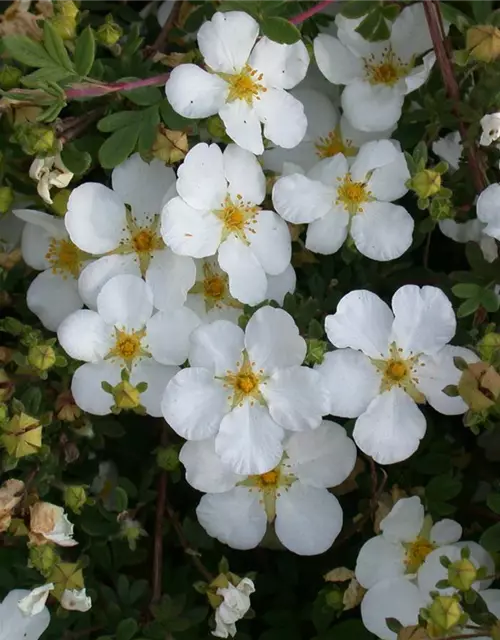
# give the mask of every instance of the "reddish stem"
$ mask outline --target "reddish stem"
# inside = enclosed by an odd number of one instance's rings
[[[165,83],[169,77],[170,73],[165,73],[160,75],[148,78],[123,82],[123,81],[107,84],[89,84],[75,85],[71,88],[67,89],[65,94],[67,99],[75,99],[89,97],[97,97],[111,93],[122,91],[131,90],[143,87],[152,86],[159,86]]]
[[[298,15],[294,17],[289,20],[292,24],[300,24],[315,14],[320,12],[336,0],[322,0],[309,9]]]

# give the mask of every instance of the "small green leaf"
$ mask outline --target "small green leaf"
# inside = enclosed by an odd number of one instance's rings
[[[92,158],[89,153],[80,151],[75,144],[70,142],[64,145],[61,155],[62,160],[67,169],[78,176],[84,174],[89,168],[92,162]]]
[[[75,47],[74,62],[77,73],[81,76],[87,76],[91,69],[95,58],[95,39],[94,34],[90,26],[87,26],[77,39]]]
[[[389,4],[382,4],[380,8],[382,13],[387,20],[393,22],[399,14],[401,9],[398,4],[393,4],[387,3]]]
[[[479,299],[475,298],[469,298],[462,303],[458,308],[456,314],[458,318],[462,318],[472,314],[477,310],[480,304]]]
[[[356,19],[360,18],[368,13],[373,7],[377,5],[377,2],[373,0],[352,0],[343,4],[340,12],[342,16],[351,19]]]
[[[460,283],[453,286],[452,291],[455,296],[462,299],[475,298],[479,298],[481,292],[481,288],[479,285],[470,283]]]
[[[144,154],[150,151],[155,141],[158,130],[158,127],[160,123],[160,117],[158,107],[154,106],[145,110],[142,114],[140,134],[139,134],[138,149],[140,153]]]
[[[272,40],[281,44],[293,44],[300,40],[301,35],[299,29],[285,18],[279,17],[265,17],[261,23],[261,27],[263,34]]]
[[[74,72],[74,66],[70,59],[62,38],[48,21],[44,21],[44,37],[43,42],[46,50],[50,57],[58,64],[69,71]]]
[[[12,58],[28,66],[37,68],[49,65],[53,66],[54,62],[42,45],[26,36],[20,35],[9,35],[2,38],[3,45]]]
[[[21,80],[22,84],[29,87],[35,86],[42,82],[52,81],[53,82],[58,82],[66,79],[74,75],[73,72],[56,65],[53,62],[52,64],[44,66],[25,76]]]
[[[390,37],[390,30],[383,12],[377,7],[367,15],[355,30],[358,33],[370,42],[374,42],[386,40]]]
[[[484,531],[480,539],[480,543],[487,551],[495,553],[500,551],[500,521]]]
[[[138,629],[138,625],[136,621],[132,618],[128,618],[119,622],[116,632],[116,640],[131,640],[136,633]]]
[[[459,31],[463,32],[472,22],[470,17],[455,7],[448,3],[440,3],[440,10],[442,14],[444,20],[449,23],[455,25]]]
[[[125,127],[113,133],[103,144],[99,150],[98,156],[102,167],[106,169],[112,169],[127,159],[134,151],[139,135],[139,121],[138,123]]]
[[[169,129],[176,130],[182,130],[189,126],[192,126],[194,120],[185,118],[173,110],[173,109],[167,99],[164,99],[160,104],[160,111],[162,119],[164,123]]]
[[[139,121],[141,117],[139,112],[135,111],[120,111],[120,112],[111,114],[101,119],[97,124],[97,128],[101,131],[107,133],[116,131],[125,127],[130,126]]]
[[[500,514],[500,493],[496,492],[492,492],[487,496],[487,500],[486,501],[489,508],[495,513]]]
[[[486,311],[491,313],[496,312],[499,308],[500,304],[500,300],[497,294],[491,289],[485,289],[481,292],[480,299],[480,303]]]
[[[158,87],[140,87],[140,88],[127,91],[121,92],[122,95],[135,104],[139,106],[149,106],[159,102],[163,99],[163,95]]]

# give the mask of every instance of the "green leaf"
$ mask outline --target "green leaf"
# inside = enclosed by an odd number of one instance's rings
[[[442,474],[431,479],[427,485],[425,490],[425,494],[428,499],[434,501],[447,501],[456,497],[460,492],[462,488],[462,482],[455,476],[450,473]]]
[[[99,150],[98,156],[102,167],[106,169],[112,169],[125,160],[132,154],[136,146],[139,134],[139,130],[140,120],[138,123],[125,127],[113,133],[103,144]]]
[[[471,2],[472,10],[475,20],[479,24],[483,24],[489,21],[489,17],[493,9],[492,2],[491,0],[482,0],[479,2],[475,1]]]
[[[453,286],[452,291],[455,296],[459,298],[465,299],[470,298],[479,298],[481,293],[481,288],[479,285],[470,283],[460,283]]]
[[[97,124],[97,128],[101,131],[106,133],[115,131],[131,125],[140,120],[141,117],[139,112],[135,111],[120,111],[120,112],[111,114],[101,119]]]
[[[391,4],[382,4],[380,8],[382,13],[387,20],[393,22],[399,14],[401,10],[399,4]]]
[[[27,75],[22,77],[21,80],[22,84],[29,87],[35,86],[42,82],[52,81],[53,82],[58,82],[66,79],[74,75],[73,72],[51,63],[50,65],[46,65]]]
[[[484,531],[480,539],[480,543],[487,551],[495,553],[500,551],[500,521]]]
[[[160,117],[158,107],[154,106],[146,110],[142,114],[141,127],[139,135],[138,147],[138,151],[143,154],[149,152],[155,141],[158,130],[158,127],[160,123]]]
[[[121,621],[118,625],[116,632],[116,640],[131,640],[136,633],[138,629],[138,624],[133,618],[129,618]]]
[[[109,510],[114,511],[119,513],[125,511],[128,506],[128,496],[124,489],[120,487],[114,487],[110,492],[109,497],[109,501],[112,506]]]
[[[466,28],[472,24],[470,17],[449,3],[444,2],[440,4],[440,9],[444,20],[456,26],[459,31],[463,32]]]
[[[377,5],[377,2],[373,0],[353,0],[343,4],[340,12],[342,16],[351,19],[356,19],[360,18],[368,13],[373,7]]]
[[[262,21],[260,26],[264,35],[270,39],[281,44],[293,44],[300,40],[301,35],[299,29],[285,18],[279,17],[265,17]]]
[[[139,88],[128,91],[121,92],[122,95],[135,104],[141,106],[149,106],[159,102],[163,99],[163,95],[158,87],[141,87]]]
[[[356,29],[355,31],[365,38],[367,41],[373,42],[385,40],[390,37],[390,30],[383,12],[377,7],[366,16]]]
[[[162,119],[167,128],[174,130],[182,130],[192,125],[194,120],[192,119],[185,118],[173,110],[172,106],[170,104],[166,98],[160,104],[160,111]]]
[[[67,104],[63,101],[58,100],[52,104],[46,107],[42,113],[37,116],[36,120],[39,122],[44,122],[49,123],[56,119],[60,112]]]
[[[486,501],[489,508],[495,513],[500,514],[500,493],[496,492],[492,492],[487,496],[487,500]]]
[[[54,62],[42,45],[26,36],[20,35],[10,35],[3,37],[3,45],[11,57],[25,65],[37,68],[49,65],[53,66]]]
[[[89,153],[80,151],[75,144],[70,142],[64,145],[61,155],[62,160],[67,169],[78,176],[84,174],[89,168],[92,162],[92,158]]]
[[[81,76],[87,76],[91,69],[95,58],[95,39],[93,31],[90,26],[87,26],[77,39],[75,47],[74,62],[77,73]]]
[[[74,72],[74,66],[70,59],[62,38],[48,21],[44,21],[44,37],[43,42],[46,50],[50,57],[58,64],[69,71]]]
[[[479,308],[480,302],[478,298],[469,298],[462,303],[458,308],[456,314],[458,318],[466,317],[474,313]]]
[[[480,303],[484,308],[487,311],[491,313],[495,312],[499,309],[500,301],[498,295],[491,289],[484,289],[480,295]]]

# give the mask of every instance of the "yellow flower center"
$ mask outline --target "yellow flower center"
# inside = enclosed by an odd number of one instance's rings
[[[240,240],[248,245],[248,240],[246,239],[245,232],[253,232],[249,225],[256,222],[256,217],[259,211],[259,207],[243,201],[242,195],[238,194],[235,202],[227,195],[222,209],[214,211],[215,215],[223,222],[222,240],[226,239],[228,235],[233,234],[237,235]]]
[[[372,362],[382,375],[382,379],[380,389],[380,393],[390,390],[394,387],[398,387],[404,390],[415,402],[420,403],[425,402],[425,398],[415,385],[419,383],[417,367],[424,366],[423,363],[419,363],[419,354],[411,355],[404,359],[402,349],[397,347],[396,343],[392,343],[389,348],[389,357],[386,359],[372,359]]]
[[[155,233],[150,229],[142,229],[135,234],[132,240],[136,252],[150,251],[154,249],[155,241]]]
[[[318,138],[314,145],[316,149],[316,155],[321,159],[332,157],[340,153],[347,157],[354,156],[356,153],[356,149],[350,140],[343,140],[338,126],[336,129],[329,132],[327,136]]]
[[[268,492],[273,491],[277,489],[280,482],[281,474],[279,467],[262,474],[258,475],[253,475],[249,477],[250,485],[256,487],[261,491]]]
[[[255,388],[258,384],[258,377],[253,373],[241,373],[236,376],[234,386],[248,396]]]
[[[337,205],[342,204],[345,210],[352,215],[363,212],[362,204],[373,200],[371,193],[366,187],[365,182],[353,182],[350,172],[348,173],[342,178],[338,178],[341,183],[337,190],[337,198],[336,203]]]
[[[278,477],[278,472],[274,470],[261,474],[260,478],[265,485],[275,485]]]
[[[115,331],[115,344],[106,356],[105,359],[119,358],[124,360],[128,368],[130,368],[134,360],[143,356],[149,357],[151,355],[143,348],[142,341],[146,333],[146,329],[145,328],[138,331],[134,331],[129,333],[116,328]]]
[[[229,92],[226,101],[232,102],[238,99],[246,101],[250,106],[255,98],[260,100],[259,93],[268,91],[261,83],[263,76],[262,72],[259,74],[247,64],[240,73],[232,75],[223,73],[219,74],[229,84]]]
[[[406,549],[405,560],[404,560],[406,567],[408,573],[415,573],[423,563],[426,558],[436,547],[427,539],[419,535],[414,541],[405,545]]]
[[[397,382],[403,379],[408,373],[408,369],[406,364],[402,361],[398,361],[388,360],[385,375],[389,378]]]
[[[127,210],[126,219],[125,237],[121,240],[120,245],[116,250],[110,253],[125,254],[136,254],[142,276],[144,276],[146,272],[155,251],[164,249],[165,245],[159,233],[160,216],[157,214],[152,214],[146,218],[144,227],[139,225],[129,209]]]
[[[68,239],[57,239],[53,238],[50,243],[48,251],[45,257],[51,265],[51,269],[54,274],[59,273],[65,278],[70,274],[75,277],[79,276],[81,268],[81,263],[86,255],[81,250]]]
[[[244,350],[242,363],[238,362],[235,364],[240,368],[235,372],[228,370],[225,375],[221,379],[224,383],[224,387],[230,390],[231,394],[227,397],[233,408],[237,406],[243,406],[244,401],[248,399],[252,405],[256,401],[262,404],[266,403],[265,402],[260,391],[260,385],[265,383],[265,378],[263,370],[256,372],[253,369],[255,362],[250,362],[247,352]]]
[[[399,80],[407,75],[413,64],[404,64],[390,47],[385,49],[382,55],[382,59],[376,60],[373,54],[368,58],[364,60],[364,64],[366,77],[370,83],[374,85],[379,84],[383,84],[389,86],[395,85]]]
[[[222,277],[217,275],[213,275],[203,281],[204,295],[207,298],[211,298],[215,300],[221,300],[224,296],[226,289],[226,283]]]

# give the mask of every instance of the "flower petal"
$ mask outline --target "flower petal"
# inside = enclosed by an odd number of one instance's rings
[[[284,446],[287,455],[286,464],[290,469],[290,471],[302,484],[319,488],[327,488],[339,485],[347,478],[353,469],[356,461],[356,448],[353,441],[348,437],[344,428],[331,420],[323,420],[317,429],[294,433],[289,437]]]
[[[228,136],[238,145],[244,149],[257,155],[262,154],[264,149],[262,138],[261,124],[253,105],[248,104],[245,100],[237,99],[223,105],[219,111],[219,115],[223,122]]]
[[[413,400],[402,390],[394,386],[390,391],[385,392],[375,398],[369,406],[366,412],[357,419],[353,433],[353,438],[360,449],[380,464],[390,464],[403,461],[410,457],[418,448],[420,441],[425,434],[426,428],[426,421],[424,416]]]
[[[402,153],[398,149],[395,142],[388,140],[373,140],[362,145],[357,155],[351,168],[351,172],[353,180],[358,181],[365,181],[370,176],[375,175],[375,170],[385,169],[395,163],[400,163]],[[390,180],[390,175],[386,177]],[[374,196],[378,199],[378,194]],[[374,185],[377,186],[376,180]]]
[[[422,353],[427,354],[435,354],[452,339],[456,330],[456,320],[452,305],[447,297],[440,289],[430,286],[419,287],[415,285],[405,285],[397,290],[392,299],[392,306],[395,317],[391,334],[391,342],[395,341],[398,347],[402,349],[405,355]]]
[[[264,200],[266,192],[266,181],[264,173],[258,160],[252,153],[233,144],[228,144],[224,151],[223,156],[224,175],[228,183],[227,191],[234,202],[237,199],[241,199],[246,203],[254,205],[259,204]]]
[[[468,241],[480,242],[482,234],[483,236],[484,224],[479,219],[475,218],[462,223],[457,223],[455,220],[451,219],[440,220],[438,224],[442,233],[456,242],[463,243],[470,242]]]
[[[306,344],[304,339],[300,336],[298,328],[291,315],[281,309],[276,309],[265,305],[256,311],[247,324],[245,332],[245,345],[251,361],[255,363],[255,369],[263,369],[268,375],[279,369],[301,365],[306,355]]]
[[[233,472],[229,466],[224,464],[217,455],[215,451],[215,438],[208,438],[210,439],[195,441],[186,441],[180,450],[179,457],[180,462],[184,465],[186,473],[186,479],[189,484],[199,491],[210,493],[221,493],[229,491],[235,487],[237,483],[246,477]]]
[[[51,617],[49,611],[46,607],[39,613],[33,616],[26,617],[17,606],[19,601],[30,594],[30,590],[16,589],[10,591],[4,599],[1,604],[2,633],[10,640],[39,640],[49,625]]]
[[[377,584],[387,580],[390,580],[404,575],[406,568],[404,563],[405,557],[405,550],[402,545],[388,540],[383,536],[378,535],[368,540],[360,549],[356,562],[355,574],[358,581],[365,589],[370,589]]]
[[[483,232],[500,241],[500,184],[495,183],[487,187],[479,196],[476,204],[477,216],[481,221],[487,225]]]
[[[300,40],[290,45],[277,43],[263,36],[255,46],[249,59],[249,65],[264,75],[263,81],[266,86],[283,89],[291,89],[305,78],[309,63],[309,56],[305,44]]]
[[[333,189],[326,186],[320,182],[299,174],[294,174],[280,177],[273,187],[272,197],[274,208],[286,220],[293,223],[311,222],[322,217],[331,211],[334,197]]]
[[[175,111],[186,118],[205,118],[216,114],[224,104],[228,88],[227,83],[215,74],[208,73],[195,64],[182,64],[170,71],[170,76],[165,87],[166,96],[170,104]]]
[[[338,304],[336,313],[325,318],[325,329],[328,337],[334,346],[341,348],[346,347],[359,350],[370,357],[375,358],[385,357],[388,351],[389,339],[393,317],[391,310],[376,294],[366,290],[356,290],[349,293],[342,298]]]
[[[369,179],[367,185],[373,197],[379,200],[390,202],[399,199],[407,193],[406,182],[410,179],[410,175],[404,154],[398,151],[394,160],[376,168]]]
[[[356,78],[361,77],[363,72],[363,64],[362,59],[356,56],[336,38],[326,34],[319,34],[314,41],[314,53],[316,62],[320,70],[327,79],[334,84],[349,84]]]
[[[256,220],[246,232],[246,236],[251,250],[261,265],[265,272],[273,275],[277,275],[283,272],[290,263],[291,255],[291,238],[289,229],[285,221],[272,211],[262,210],[256,215]]]
[[[37,224],[28,222],[23,229],[21,239],[21,250],[23,258],[27,265],[36,270],[44,270],[50,268],[51,264],[47,257],[52,238],[67,237],[64,226],[58,228],[57,224],[52,224],[51,220],[45,224]],[[17,214],[23,213],[38,214],[41,216],[42,212],[27,210],[22,210],[21,212],[17,211]],[[42,217],[42,222],[47,222]],[[52,218],[46,214],[42,215]],[[25,217],[17,216],[23,219]],[[39,220],[37,215],[36,221]]]
[[[166,312],[162,311],[156,313],[147,321],[146,330],[148,349],[155,360],[165,365],[181,365],[187,360],[190,346],[190,338],[193,331],[200,325],[201,321],[194,312],[186,306]]]
[[[328,255],[332,254],[337,252],[346,240],[350,218],[349,214],[344,211],[331,211],[324,216],[310,223],[307,229],[306,242],[306,248],[313,252]]]
[[[325,354],[322,364],[316,367],[328,392],[329,406],[329,413],[336,416],[350,418],[355,418],[361,415],[379,392],[381,383],[381,377],[379,371],[373,366],[368,357],[359,351],[348,349],[339,349]]]
[[[294,366],[288,368],[275,371],[262,387],[262,393],[268,404],[270,414],[274,421],[284,428],[293,431],[298,431],[317,428],[321,423],[322,416],[328,412],[328,398],[320,376],[317,372],[307,367]]]
[[[341,152],[334,156],[325,158],[317,163],[307,174],[308,178],[319,181],[330,188],[329,195],[331,200],[335,200],[337,196],[337,182],[342,179],[349,170],[349,165],[347,159]]]
[[[421,65],[414,67],[406,77],[405,82],[406,88],[405,93],[406,95],[420,88],[427,80],[431,72],[436,60],[436,56],[434,52],[430,52],[423,57]]]
[[[82,308],[83,304],[78,292],[77,280],[72,277],[65,278],[60,275],[49,270],[46,270],[35,277],[27,291],[26,303],[28,307],[40,320],[45,327],[52,331],[56,331],[63,320],[75,311]]]
[[[140,269],[136,254],[113,254],[111,255],[103,256],[96,260],[88,263],[81,272],[78,281],[78,291],[84,303],[89,307],[93,309],[97,309],[97,298],[103,286],[112,278],[117,275],[127,274],[141,277]]]
[[[296,276],[295,271],[291,265],[288,265],[284,272],[274,276],[268,275],[267,279],[268,283],[266,295],[266,299],[275,301],[281,306],[283,305],[285,297],[287,293],[292,293],[295,291],[296,283]]]
[[[303,485],[297,480],[286,490],[280,492],[276,500],[276,511],[275,530],[277,536],[284,546],[294,553],[307,556],[323,553],[331,546],[341,530],[343,521],[343,514],[342,509],[336,497],[324,489]]]
[[[304,140],[316,141],[319,137],[325,137],[330,133],[335,130],[340,118],[338,110],[327,95],[311,88],[297,88],[290,93],[303,104],[308,123],[307,132]],[[315,156],[317,161],[319,156]]]
[[[133,275],[123,274],[114,277],[103,286],[97,298],[97,306],[98,312],[106,324],[122,328],[127,331],[136,331],[142,329],[151,316],[153,309],[152,292],[148,285],[141,279]]]
[[[346,87],[342,93],[341,102],[344,113],[354,127],[363,131],[383,131],[392,127],[396,124],[401,116],[401,112],[404,99],[403,93],[397,87],[389,87],[385,85],[371,85],[366,80],[357,79]]]
[[[61,323],[58,328],[58,340],[62,347],[70,357],[79,360],[83,360],[89,362],[100,362],[113,346],[114,342],[112,331],[112,327],[106,324],[99,314],[93,311],[83,309],[74,312]]]
[[[229,280],[229,289],[232,297],[248,305],[255,306],[265,299],[267,288],[267,279],[265,271],[251,249],[238,238],[232,235],[219,246],[218,259],[220,268],[228,274]]]
[[[146,273],[146,282],[152,289],[154,305],[159,310],[165,311],[179,308],[185,303],[188,292],[195,283],[196,277],[196,268],[192,257],[177,255],[167,248],[154,253]]]
[[[176,185],[177,193],[189,206],[199,210],[220,208],[227,192],[227,184],[224,172],[223,155],[219,147],[215,144],[200,143],[191,149],[178,170],[178,177]]]
[[[228,410],[227,392],[222,385],[215,380],[213,374],[205,369],[191,367],[180,371],[174,376],[167,386],[162,399],[162,412],[165,419],[174,430],[184,438],[191,440],[202,440],[217,434],[222,418]]]
[[[225,375],[229,371],[237,371],[241,364],[244,345],[244,334],[241,328],[226,320],[220,320],[207,325],[203,325],[193,332],[190,342],[189,362],[192,367],[201,367],[210,371],[219,376]]]
[[[221,422],[219,432],[216,437],[215,446],[217,455],[237,473],[247,475],[264,473],[272,469],[280,462],[283,451],[281,442],[284,435],[283,429],[274,422],[270,416],[267,408],[255,403],[245,402],[242,406],[238,406],[225,415]]]
[[[260,492],[252,491],[246,487],[236,487],[230,491],[224,493],[210,494],[203,496],[196,510],[198,520],[209,535],[216,538],[221,542],[236,549],[245,550],[251,549],[257,546],[264,536],[267,525],[266,513],[260,501]]]
[[[130,381],[134,386],[142,382],[148,383],[147,389],[140,394],[140,401],[149,415],[159,419],[162,415],[161,403],[163,394],[168,384],[173,377],[179,370],[177,366],[165,366],[152,360],[141,360],[133,368],[130,377]]]
[[[280,147],[292,148],[298,145],[304,138],[307,127],[307,120],[302,103],[289,93],[281,89],[268,88],[266,92],[260,95],[254,106],[255,111],[259,119],[264,125],[264,136]]]
[[[459,541],[462,535],[462,526],[456,521],[449,519],[442,519],[433,525],[430,534],[430,541],[439,546],[452,544]]]
[[[112,394],[105,392],[102,388],[102,382],[107,382],[115,387],[121,381],[120,372],[120,367],[115,364],[107,362],[100,362],[98,363],[87,363],[79,367],[74,374],[72,379],[71,388],[72,394],[76,404],[83,410],[94,415],[106,415],[111,413],[111,407],[115,402]]]
[[[404,8],[393,23],[391,33],[391,43],[394,50],[400,58],[405,61],[410,61],[413,56],[422,54],[433,48],[433,45],[422,4],[416,4]]]
[[[246,64],[259,33],[259,25],[249,14],[239,11],[231,11],[225,13],[217,12],[213,15],[211,20],[204,22],[198,31],[197,37],[199,49],[206,63],[213,71],[231,74],[239,72]]]
[[[397,501],[388,515],[380,521],[380,527],[384,538],[392,542],[413,542],[418,536],[424,523],[425,511],[419,496],[413,496],[409,498],[403,498]]]
[[[64,220],[66,228],[73,243],[86,252],[97,255],[111,251],[117,248],[124,234],[123,230],[126,225],[126,211],[123,201],[118,194],[101,184],[89,182],[81,185],[72,191],[68,201],[68,208]]]

